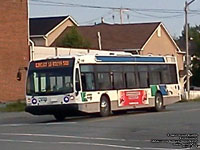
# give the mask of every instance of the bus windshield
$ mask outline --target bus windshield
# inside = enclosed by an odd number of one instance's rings
[[[70,65],[66,67],[62,66],[38,68],[33,68],[34,64],[30,64],[30,66],[28,74],[27,83],[26,94],[29,95],[34,96],[38,96],[43,95],[41,96],[48,95],[57,95],[69,93],[73,92],[73,65]]]

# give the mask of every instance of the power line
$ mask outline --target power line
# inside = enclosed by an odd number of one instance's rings
[[[160,19],[165,18],[171,18],[183,16],[185,14],[180,13],[176,15],[162,16],[152,15],[140,12],[141,11],[133,11],[133,12],[147,17],[156,18],[162,18]]]
[[[58,2],[54,2],[46,0],[29,0],[32,2],[37,2],[35,3],[31,3],[31,5],[39,5],[50,6],[54,6],[71,7],[79,7],[83,8],[98,9],[107,9],[118,10],[123,9],[119,7],[112,7],[98,6],[86,5],[80,4],[66,3]],[[142,11],[158,13],[181,13],[185,11],[183,10],[167,9],[145,9],[129,8],[122,8],[124,9],[122,10],[137,11]],[[190,10],[191,13],[200,13],[200,10]]]
[[[32,2],[29,4],[34,5],[46,6],[61,7],[67,7],[80,8],[99,9],[106,9],[111,10],[111,12],[112,12],[116,10],[121,12],[121,10],[132,12],[134,12],[134,15],[130,15],[136,17],[135,14],[138,14],[141,19],[143,17],[150,18],[169,19],[172,18],[183,17],[184,13],[184,10],[168,9],[147,9],[129,8],[114,7],[96,6],[88,5],[69,3],[59,2],[55,2],[47,0],[29,0]],[[102,17],[110,16],[109,15],[111,14],[110,11],[109,12],[102,16],[102,15],[93,19],[83,22],[81,22],[81,24],[85,24],[96,21]],[[190,16],[198,15],[200,14],[200,10],[190,10],[188,14],[192,15]],[[122,12],[120,16],[122,23],[122,14],[123,16]],[[168,14],[168,15],[164,15],[164,14]],[[172,15],[169,15],[170,13]],[[114,19],[113,20],[114,22]]]
[[[164,16],[159,16],[153,15],[142,13],[144,10],[142,9],[130,9],[130,11],[132,11],[136,13],[147,17],[160,18],[172,18],[182,16],[184,15],[179,13],[181,12],[175,12],[180,14],[176,15]],[[62,5],[48,4],[41,4],[29,3],[32,5],[47,6],[53,6],[53,7],[57,6],[66,7],[66,5]],[[189,13],[189,14],[193,15],[197,14],[195,15],[199,15],[200,13],[200,11],[195,10],[190,12]],[[152,9],[152,13],[155,13],[155,11],[156,10]],[[163,11],[165,12],[160,12],[163,13],[169,13],[171,12],[167,12]],[[145,9],[146,11],[150,11],[151,10]],[[72,6],[67,6],[70,7]],[[119,8],[114,8],[117,9]],[[156,12],[158,13],[157,10]],[[93,19],[96,20],[98,19]],[[119,9],[121,9],[120,7]],[[126,8],[125,10],[127,10]]]
[[[114,11],[110,11],[105,14],[90,20],[84,22],[80,22],[80,24],[84,24],[93,22],[94,21],[99,20],[102,16],[104,18],[112,14],[113,12]]]

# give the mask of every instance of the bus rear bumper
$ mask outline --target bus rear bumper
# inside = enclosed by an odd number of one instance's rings
[[[77,112],[79,112],[78,107],[78,105],[76,104],[68,104],[66,105],[52,105],[36,106],[26,106],[25,111],[34,115],[50,115],[60,113],[68,115],[71,115]]]

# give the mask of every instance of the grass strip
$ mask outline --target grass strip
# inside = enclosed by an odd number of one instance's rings
[[[0,112],[20,112],[25,110],[26,103],[23,101],[18,101],[16,102],[12,102],[4,104],[0,104]]]

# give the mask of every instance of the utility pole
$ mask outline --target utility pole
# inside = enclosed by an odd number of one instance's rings
[[[124,9],[120,8],[120,23],[123,24],[123,10]]]
[[[121,8],[119,9],[120,15],[120,23],[123,24],[123,12],[128,11],[130,10],[126,8]]]
[[[189,5],[193,3],[195,0],[192,0],[188,3],[186,0],[185,3],[185,9],[184,7],[185,13],[185,30],[186,46],[186,79],[187,77],[186,81],[187,79],[186,94],[186,99],[188,100],[190,97],[190,81],[189,70],[190,62],[189,58],[190,60],[189,53],[188,38],[189,38],[188,31],[188,9]]]

